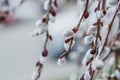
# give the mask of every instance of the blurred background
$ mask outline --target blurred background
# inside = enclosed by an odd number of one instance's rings
[[[0,80],[31,80],[31,75],[35,68],[35,62],[39,60],[39,56],[42,50],[44,39],[45,34],[38,37],[31,37],[31,35],[36,26],[35,27],[35,22],[43,16],[45,12],[43,9],[43,4],[45,0],[25,0],[23,4],[19,5],[21,1],[22,0],[9,0],[9,6],[12,12],[11,14],[10,12],[10,17],[8,21],[4,23],[0,23]],[[41,79],[39,80],[68,80],[71,73],[73,73],[76,66],[75,67],[75,63],[71,62],[69,62],[65,65],[61,66],[57,66],[57,59],[59,55],[65,51],[64,48],[64,44],[63,46],[64,39],[62,35],[61,35],[65,30],[73,28],[77,21],[78,14],[78,10],[76,6],[77,5],[76,0],[58,0],[58,7],[56,19],[55,23],[49,23],[49,28],[51,36],[52,34],[53,40],[54,41],[50,42],[49,51],[49,56],[45,64],[41,75]],[[3,0],[0,0],[0,5]]]

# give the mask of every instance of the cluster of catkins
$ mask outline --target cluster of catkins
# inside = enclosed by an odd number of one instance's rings
[[[21,0],[17,6],[12,7],[10,3],[10,0],[0,0],[0,24],[3,23],[3,24],[6,23],[13,22],[11,21],[15,19],[12,19],[13,14],[17,9],[19,7],[23,4],[25,0]]]
[[[9,4],[8,0],[3,0],[1,1],[0,2],[0,23],[6,22],[5,21],[9,14]]]
[[[41,35],[46,34],[45,38],[46,37],[44,44],[42,53],[40,55],[40,60],[36,63],[36,67],[37,69],[33,72],[32,79],[33,80],[38,80],[40,76],[41,71],[43,64],[43,63],[47,57],[48,55],[47,45],[48,41],[52,41],[52,37],[49,33],[48,27],[49,23],[50,22],[54,23],[55,22],[55,18],[57,9],[57,0],[46,0],[44,3],[43,7],[46,12],[44,16],[41,18],[43,19],[41,19],[37,21],[36,20],[36,25],[37,27],[34,31],[32,35],[33,37]]]
[[[120,13],[120,1],[118,0],[78,0],[79,5],[77,6],[80,7],[80,17],[77,25],[72,29],[70,29],[64,32],[63,34],[64,38],[65,36],[64,47],[66,51],[62,54],[60,56],[58,60],[58,65],[61,65],[66,63],[66,59],[72,48],[75,44],[76,43],[75,38],[80,35],[80,39],[85,45],[89,46],[89,49],[87,50],[83,59],[82,62],[83,67],[86,69],[82,76],[81,75],[80,80],[120,80],[120,66],[119,62],[120,48],[120,29],[119,25]],[[40,57],[40,59],[37,63],[36,67],[38,68],[34,75],[32,79],[35,80],[36,80],[39,78],[43,60],[43,58],[47,56],[48,54],[48,52],[46,48],[47,41],[52,39],[53,38],[49,35],[48,28],[49,21],[52,22],[54,22],[56,14],[57,3],[56,0],[46,0],[44,4],[44,9],[46,12],[46,13],[42,19],[37,21],[36,25],[38,26],[33,35],[33,36],[37,36],[46,33],[46,38],[44,46],[43,52],[41,53],[42,57]],[[109,64],[105,63],[106,60],[110,61],[108,62]],[[111,68],[115,70],[110,73],[111,69]],[[114,61],[111,65],[111,60]],[[69,80],[76,80],[71,77],[72,79]],[[83,32],[81,35],[80,32]],[[107,71],[105,71],[106,69],[107,67]],[[97,74],[101,74],[101,76],[99,75]],[[109,54],[112,53],[114,54]],[[112,58],[107,58],[110,57]]]

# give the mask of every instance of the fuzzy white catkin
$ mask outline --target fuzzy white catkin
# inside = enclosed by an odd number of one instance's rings
[[[68,51],[70,46],[71,41],[70,41],[67,43],[64,42],[64,47],[66,51]],[[71,50],[74,45],[75,43],[75,41],[74,39],[71,46]]]
[[[45,60],[46,62],[47,57],[43,57],[40,53],[40,59],[39,59],[41,64],[44,64]]]
[[[38,36],[44,34],[44,32],[46,32],[48,28],[46,27],[48,26],[42,26],[38,28],[34,30],[34,31],[32,35],[33,37]]]
[[[89,44],[92,43],[93,39],[94,41],[94,38],[92,34],[90,35],[89,35],[84,38],[84,42],[85,44]]]
[[[86,53],[82,61],[82,65],[85,67],[87,67],[87,65],[86,65],[89,60],[93,57],[93,56],[94,55],[89,52],[93,49],[89,49]]]
[[[60,59],[59,57],[57,64],[60,66],[60,65],[64,65],[66,62],[66,58],[64,57]]]
[[[97,26],[93,26],[93,25],[89,27],[88,26],[87,33],[87,34],[91,34],[96,32],[97,30]]]
[[[62,35],[67,38],[73,37],[73,33],[74,34],[72,30],[66,30],[68,31],[64,31]]]
[[[89,49],[86,53],[85,57],[89,59],[93,57],[93,56],[94,55],[89,52],[93,49]]]
[[[36,22],[36,26],[40,26],[42,24],[41,20],[37,20]]]
[[[45,11],[47,11],[49,7],[49,4],[50,0],[46,0],[44,3],[43,7]]]
[[[53,16],[50,12],[49,14],[49,18],[52,23],[56,22],[55,21],[55,16]]]
[[[87,67],[87,63],[89,60],[89,58],[88,60],[85,56],[82,61],[82,65],[85,67]]]
[[[96,71],[100,70],[104,65],[103,61],[99,59],[98,58],[97,56],[93,61],[92,64],[92,69]]]
[[[102,12],[102,10],[98,11],[96,11],[96,17],[99,19],[103,17],[104,15]]]
[[[115,76],[118,77],[116,78],[120,80],[120,70],[116,69],[118,70],[115,70]]]
[[[40,34],[40,29],[35,29],[33,33],[32,32],[32,37],[39,36]]]
[[[84,76],[84,80],[90,80],[91,77],[89,71],[86,71]]]
[[[120,49],[120,41],[116,40],[118,41],[115,41],[115,49]]]
[[[114,64],[115,64],[115,58],[113,57],[111,57],[108,62],[110,67],[111,66]]]
[[[37,68],[33,73],[31,79],[32,80],[37,80],[38,76],[38,73]]]

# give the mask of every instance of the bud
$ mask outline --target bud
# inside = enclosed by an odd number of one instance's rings
[[[61,57],[63,58],[59,58],[58,61],[58,65],[64,65],[66,62],[66,57]]]
[[[93,57],[93,56],[96,52],[96,49],[92,48],[88,50],[85,56],[85,57],[89,59]]]
[[[44,57],[47,57],[48,56],[48,52],[45,48],[42,53],[43,58]]]
[[[37,20],[36,22],[36,26],[40,27],[41,26],[46,26],[47,25],[46,22],[47,18],[46,20],[46,15],[44,15],[44,16],[41,20]]]
[[[89,12],[87,10],[84,15],[84,18],[86,18],[86,20],[89,16]]]
[[[87,44],[91,44],[94,39],[94,36],[92,34],[87,36],[84,38],[84,43]]]

